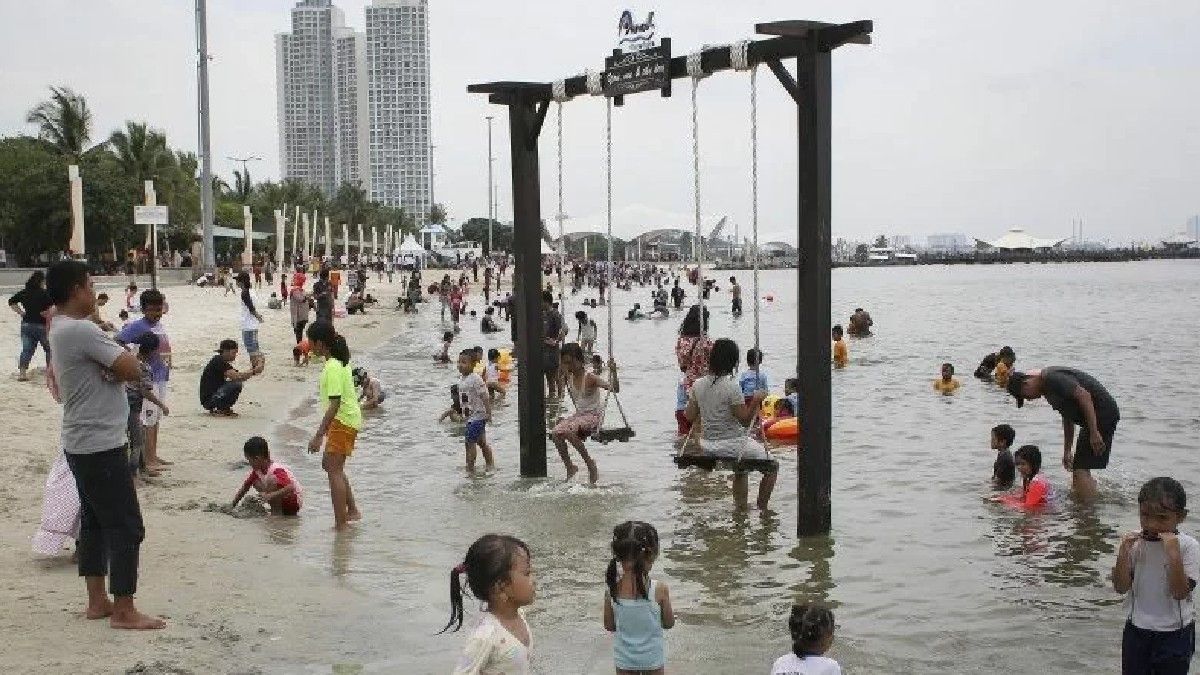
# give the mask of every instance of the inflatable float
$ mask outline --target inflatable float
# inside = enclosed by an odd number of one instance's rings
[[[772,417],[770,418],[764,418],[763,423],[764,436],[768,439],[773,440],[785,440],[789,441],[798,439],[799,433],[799,419],[795,417],[776,418]]]

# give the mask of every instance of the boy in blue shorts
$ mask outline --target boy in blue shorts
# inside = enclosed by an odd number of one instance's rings
[[[460,352],[457,363],[457,367],[461,377],[458,387],[460,403],[466,422],[465,440],[466,464],[468,472],[474,472],[477,448],[482,452],[487,471],[494,469],[494,458],[492,450],[486,439],[486,425],[491,417],[491,404],[487,385],[479,374],[474,372],[475,358],[473,349],[465,349]]]

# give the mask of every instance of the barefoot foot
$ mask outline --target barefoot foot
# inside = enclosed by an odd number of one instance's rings
[[[159,618],[143,614],[137,610],[129,613],[118,615],[114,614],[110,619],[110,626],[117,629],[138,630],[151,630],[162,629],[166,627],[165,621]]]
[[[361,513],[356,510],[348,513],[347,518],[348,522],[361,521],[362,517]]]
[[[598,481],[599,474],[598,473],[598,469],[594,462],[588,462],[587,465],[589,481],[590,485],[594,487]]]
[[[113,606],[110,600],[105,599],[102,604],[89,604],[85,612],[85,617],[89,620],[95,620],[110,617],[113,613]]]
[[[567,472],[566,480],[570,481],[578,471],[578,467],[573,464],[567,464],[566,467],[566,474]]]

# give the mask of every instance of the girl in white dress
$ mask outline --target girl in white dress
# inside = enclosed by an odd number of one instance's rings
[[[485,602],[484,611],[474,625],[452,675],[527,675],[531,672],[530,661],[531,634],[523,614],[523,608],[531,604],[535,595],[530,552],[525,543],[511,536],[488,534],[475,541],[468,550],[463,562],[451,571],[450,588],[452,610],[450,620],[442,632],[459,630],[463,623],[463,595],[461,575],[466,573],[468,586],[473,596]]]

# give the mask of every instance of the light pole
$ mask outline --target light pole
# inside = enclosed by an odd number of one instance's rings
[[[488,231],[487,248],[489,257],[494,255],[492,243],[493,217],[493,162],[494,160],[492,148],[492,126],[493,116],[486,116],[488,127]]]
[[[227,160],[241,163],[243,168],[242,174],[243,180],[247,183],[244,187],[248,194],[250,186],[249,185],[248,163],[252,161],[262,161],[261,157],[253,155],[244,158],[232,157],[227,157]]]
[[[201,161],[201,169],[200,184],[203,268],[210,271],[215,269],[215,254],[213,225],[214,217],[211,168],[210,132],[209,123],[209,94],[206,13],[206,0],[196,0],[195,16],[197,47],[198,103],[198,149]]]

